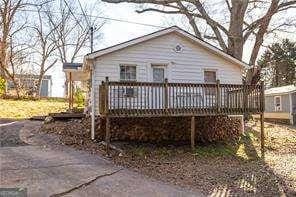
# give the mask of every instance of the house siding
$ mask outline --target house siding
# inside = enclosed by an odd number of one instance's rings
[[[264,115],[265,119],[270,120],[277,122],[288,123],[293,123],[292,119],[292,115],[290,111],[290,95],[288,94],[283,94],[281,95],[275,95],[265,96],[265,110]],[[277,96],[281,96],[282,111],[275,111],[274,100],[274,98]],[[292,106],[295,105],[296,104],[295,99],[293,100],[292,98]]]
[[[98,110],[98,87],[107,75],[111,81],[117,81],[120,79],[119,64],[128,64],[137,65],[137,81],[152,81],[151,64],[163,64],[167,65],[167,77],[170,82],[195,83],[204,83],[204,78],[203,74],[205,69],[216,70],[217,74],[217,79],[219,79],[221,83],[232,84],[242,84],[242,70],[240,66],[228,61],[221,57],[210,52],[185,38],[173,33],[171,33],[166,35],[152,39],[147,41],[100,57],[95,60],[95,68],[94,77],[95,83],[96,113]],[[177,44],[182,45],[183,51],[178,53],[173,50]]]
[[[286,94],[282,95],[278,95],[281,96],[281,97],[282,110],[280,111],[275,111],[274,101],[274,97],[276,96],[265,96],[265,112],[285,112],[289,113],[290,111],[290,105],[289,94]]]
[[[290,113],[296,113],[296,93],[292,93],[291,95],[292,101],[292,112]]]

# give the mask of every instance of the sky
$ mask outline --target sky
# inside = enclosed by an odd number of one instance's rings
[[[165,14],[158,13],[154,12],[150,12],[139,14],[135,12],[135,8],[136,8],[134,4],[123,3],[117,4],[101,3],[99,4],[100,10],[97,14],[95,10],[91,15],[96,15],[130,21],[139,23],[143,23],[158,26],[162,26],[160,27],[155,27],[132,24],[132,23],[119,22],[110,20],[106,20],[106,23],[101,30],[103,37],[99,42],[94,45],[94,50],[97,50],[123,42],[158,30],[162,27],[169,27],[167,26],[173,25],[172,21],[169,23]],[[56,65],[49,73],[53,78],[53,96],[62,97],[64,92],[64,83],[65,79],[63,71],[61,65]],[[250,55],[250,53],[252,48],[251,44],[245,48],[244,60]],[[296,36],[292,34],[283,34],[279,37],[283,38],[288,36],[291,39],[296,41]],[[90,1],[95,2],[99,2],[99,0],[80,0],[83,5]],[[296,10],[295,9],[293,13],[290,11],[289,15],[294,15]],[[277,41],[273,37],[269,42]]]
[[[159,30],[163,26],[164,27],[170,26],[165,22],[165,15],[157,13],[149,13],[139,14],[135,12],[135,6],[131,4],[124,3],[120,4],[115,4],[101,3],[100,8],[101,9],[99,15],[107,17],[125,20],[140,23],[150,24],[152,25],[161,26],[160,28],[155,27],[139,25],[129,23],[106,20],[106,23],[101,30],[102,35],[102,39],[94,45],[94,50],[98,50],[116,44]],[[57,64],[48,74],[52,75],[53,81],[52,92],[52,96],[57,97],[62,97],[64,93],[64,85],[65,77],[60,64]],[[81,3],[84,4],[88,0],[81,0]],[[91,15],[98,15],[95,11]]]

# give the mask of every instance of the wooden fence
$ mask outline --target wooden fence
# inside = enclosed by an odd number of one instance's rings
[[[229,84],[220,84],[219,80],[216,84],[193,83],[169,83],[166,79],[164,83],[142,82],[121,82],[109,81],[106,79],[99,88],[99,111],[102,116],[118,117],[141,116],[180,116],[217,115],[222,114],[229,115],[249,113],[254,114],[258,114],[264,112],[264,94],[263,85]]]

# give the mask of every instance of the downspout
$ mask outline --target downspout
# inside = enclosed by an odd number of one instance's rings
[[[94,78],[95,80],[94,73],[94,64],[92,60],[91,65],[91,70],[90,68],[91,76],[91,139],[94,140],[95,138],[95,94],[94,90],[95,90],[94,86],[95,81]]]

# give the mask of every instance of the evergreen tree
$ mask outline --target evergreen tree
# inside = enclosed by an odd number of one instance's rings
[[[262,73],[263,77],[269,85],[273,87],[277,87],[286,85],[295,84],[296,82],[295,74],[296,64],[296,42],[293,42],[285,38],[281,43],[275,43],[269,46],[267,50],[266,50],[258,61],[258,65],[266,71]]]

